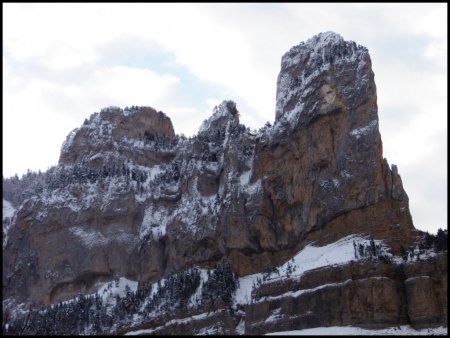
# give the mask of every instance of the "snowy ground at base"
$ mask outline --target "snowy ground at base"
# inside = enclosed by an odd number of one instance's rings
[[[429,328],[417,330],[407,325],[402,325],[404,326],[393,327],[382,329],[376,329],[372,330],[349,326],[345,326],[341,327],[337,326],[331,327],[320,327],[301,330],[286,331],[270,333],[265,335],[448,335],[448,327]]]
[[[278,272],[272,273],[267,277],[266,273],[266,281],[268,282],[283,278],[298,278],[307,271],[322,267],[345,264],[351,261],[356,261],[362,258],[355,258],[355,250],[354,243],[360,243],[369,246],[370,240],[357,235],[349,235],[333,243],[323,246],[316,246],[312,243],[308,245],[290,260],[283,264],[277,267]],[[247,304],[251,302],[251,293],[253,285],[257,283],[258,279],[262,280],[264,275],[263,272],[246,276],[239,278],[239,286],[236,291],[235,302],[238,304]],[[383,252],[388,253],[388,249],[381,240],[375,240],[374,243],[381,246]]]

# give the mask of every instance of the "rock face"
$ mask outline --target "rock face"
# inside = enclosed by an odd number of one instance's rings
[[[241,277],[284,263],[313,240],[318,246],[332,243],[350,234],[365,234],[386,242],[394,254],[411,245],[416,237],[409,210],[408,200],[396,167],[390,167],[382,155],[382,144],[378,126],[376,91],[370,58],[366,48],[347,41],[334,32],[320,34],[293,48],[283,56],[277,86],[276,118],[273,126],[254,134],[239,123],[239,113],[234,102],[225,100],[202,125],[197,135],[189,139],[174,134],[170,118],[150,107],[108,108],[94,114],[68,136],[62,147],[59,164],[44,174],[46,184],[38,189],[33,197],[25,200],[15,213],[3,254],[3,284],[7,285],[6,296],[18,303],[49,304],[94,291],[97,283],[121,276],[143,283],[154,282],[171,273],[193,266],[209,268],[223,258],[228,258],[234,271]],[[252,305],[247,311],[246,332],[261,333],[256,324],[274,308],[282,307],[282,312],[290,316],[298,315],[299,326],[370,323],[395,324],[403,321],[406,315],[399,291],[399,280],[392,271],[382,273],[383,278],[366,274],[362,266],[348,272],[337,287],[321,289],[292,300]],[[406,281],[406,297],[418,305],[408,308],[408,316],[417,324],[433,322],[442,315],[442,305],[438,301],[431,312],[420,306],[429,295],[420,290],[433,284],[433,277],[415,277]],[[308,312],[324,311],[323,304],[334,304],[338,298],[345,308],[339,313],[332,313],[319,320]],[[361,276],[355,281],[352,276],[359,270]],[[279,327],[290,326],[284,318]],[[158,332],[171,331],[165,327]]]
[[[310,271],[299,278],[268,283],[253,291],[259,300],[246,307],[246,334],[262,334],[266,332],[275,332],[313,327],[332,326],[360,326],[374,329],[383,327],[409,324],[417,328],[446,324],[447,312],[447,299],[441,296],[446,294],[447,259],[442,254],[438,259],[406,264],[406,266],[369,261],[339,266],[332,266]]]
[[[400,178],[395,167],[391,170],[382,156],[382,145],[378,127],[376,91],[370,58],[366,48],[357,45],[353,42],[346,42],[339,36],[333,33],[323,33],[293,48],[283,56],[281,70],[278,79],[276,119],[274,128],[266,133],[270,136],[256,139],[252,180],[261,179],[263,195],[256,199],[258,209],[255,213],[255,231],[260,233],[260,245],[264,250],[279,251],[307,239],[325,242],[335,240],[348,234],[366,232],[389,241],[394,250],[412,241],[412,223],[408,207],[408,198],[403,189]],[[241,257],[240,261],[245,262],[247,257]],[[250,259],[249,266],[255,265]],[[248,243],[241,244],[248,247]]]
[[[408,315],[412,323],[418,327],[426,327],[433,323],[442,323],[448,326],[448,301],[447,297],[448,261],[446,256],[441,256],[431,262],[422,262],[412,265],[407,265],[405,271],[406,280],[405,282],[408,305]]]

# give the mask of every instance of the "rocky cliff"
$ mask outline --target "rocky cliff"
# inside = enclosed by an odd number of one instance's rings
[[[108,108],[94,114],[68,136],[62,147],[59,164],[43,174],[31,196],[23,200],[10,219],[3,251],[3,281],[7,310],[19,304],[52,304],[96,291],[103,284],[121,276],[137,282],[140,289],[193,267],[210,272],[225,260],[242,285],[246,278],[284,264],[311,245],[325,247],[356,234],[382,243],[391,263],[356,264],[320,269],[276,286],[264,296],[249,294],[251,300],[235,300],[233,314],[226,311],[230,300],[212,304],[201,302],[201,307],[184,307],[178,312],[144,320],[133,328],[153,328],[153,333],[197,333],[216,321],[222,333],[262,333],[281,328],[339,325],[393,325],[404,323],[434,324],[444,322],[442,296],[446,293],[435,267],[426,273],[413,272],[407,279],[393,257],[413,245],[418,235],[412,224],[407,197],[396,167],[390,167],[383,157],[378,122],[375,82],[368,50],[332,32],[320,34],[293,48],[283,56],[277,84],[276,118],[273,125],[254,133],[239,123],[239,112],[234,101],[224,101],[202,125],[197,135],[188,139],[175,134],[169,117],[149,107]],[[420,290],[424,284],[438,299],[430,314],[420,299],[429,297]],[[319,317],[331,304],[337,302],[343,307]],[[122,333],[129,331],[126,325],[110,332]],[[183,316],[195,318],[185,325],[180,321]],[[333,281],[333,287],[320,287],[325,280]],[[207,307],[215,317],[201,315]],[[354,249],[353,259],[359,262],[362,258]],[[299,295],[280,297],[288,291]],[[266,320],[270,317],[283,318],[278,321]],[[253,304],[253,298],[266,299]]]

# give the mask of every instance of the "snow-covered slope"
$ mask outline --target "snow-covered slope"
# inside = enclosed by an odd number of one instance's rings
[[[287,278],[300,278],[305,272],[322,267],[345,264],[362,259],[359,254],[355,246],[360,244],[366,247],[370,246],[370,239],[355,235],[351,235],[343,238],[334,243],[323,246],[315,246],[313,242],[299,252],[290,260],[266,273],[258,273],[239,278],[239,287],[236,292],[236,304],[247,304],[252,302],[251,292],[253,288],[270,281],[270,282]],[[382,241],[374,240],[375,245],[380,247],[381,252],[388,256],[395,257],[389,253],[389,249]]]

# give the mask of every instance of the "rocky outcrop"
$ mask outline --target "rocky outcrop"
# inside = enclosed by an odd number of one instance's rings
[[[68,135],[62,147],[59,161],[60,165],[73,165],[82,160],[89,161],[90,165],[98,169],[114,160],[114,156],[118,154],[123,155],[123,160],[127,159],[139,164],[150,166],[161,162],[161,158],[148,157],[147,154],[132,149],[140,144],[162,138],[174,139],[175,135],[170,118],[150,107],[134,107],[123,110],[116,107],[110,107],[92,115],[81,127],[74,130]]]
[[[446,296],[447,258],[443,254],[437,257],[420,262],[414,262],[403,265],[367,261],[341,266],[333,266],[310,271],[299,278],[283,280],[264,284],[252,292],[258,301],[247,306],[245,312],[245,332],[249,335],[326,326],[357,326],[375,329],[385,327],[410,324],[416,328],[447,325],[447,301]]]
[[[3,251],[3,283],[8,285],[5,296],[18,302],[53,303],[95,290],[97,282],[110,280],[115,276],[124,276],[143,284],[156,281],[172,272],[182,271],[191,266],[207,268],[226,257],[239,277],[255,273],[285,262],[311,242],[324,246],[350,234],[367,234],[386,242],[394,254],[411,245],[416,235],[409,210],[408,199],[396,167],[390,167],[382,154],[382,144],[379,131],[374,77],[367,49],[329,32],[320,34],[293,48],[283,56],[277,87],[276,119],[273,126],[254,133],[239,123],[239,113],[234,102],[225,100],[202,125],[197,135],[189,139],[175,135],[169,117],[149,107],[108,108],[94,114],[68,136],[62,147],[59,165],[45,173],[44,185],[18,208]],[[307,311],[323,311],[322,305],[339,298],[347,308],[339,313],[330,313],[319,323],[376,323],[389,324],[400,320],[407,314],[398,304],[405,304],[399,294],[398,281],[387,272],[380,276],[362,272],[358,279],[342,279],[334,286],[303,293],[287,306],[285,316],[298,316],[297,323],[318,323]],[[419,295],[421,286],[432,283],[428,278],[406,281],[407,298],[418,299],[429,295]],[[256,332],[252,325],[269,313],[256,307],[249,310],[248,332]],[[408,315],[419,323],[433,321],[438,312],[428,317],[418,308]],[[435,311],[442,312],[439,301]],[[363,308],[373,312],[360,314]]]
[[[401,245],[407,246],[413,242],[412,222],[408,207],[408,198],[403,188],[395,166],[391,170],[382,155],[382,145],[378,127],[376,91],[370,58],[367,49],[352,42],[347,42],[334,33],[323,33],[293,48],[283,56],[280,73],[278,77],[276,118],[274,127],[256,138],[251,182],[261,181],[262,193],[254,197],[252,203],[250,228],[259,235],[259,244],[263,252],[279,252],[286,248],[294,247],[298,249],[309,240],[316,240],[323,244],[332,242],[350,233],[371,233],[377,238],[386,239],[395,251],[399,252]],[[255,256],[232,252],[238,259],[240,272],[250,273],[259,252]],[[226,222],[233,232],[235,224],[239,248],[252,247],[238,229],[243,221]]]

